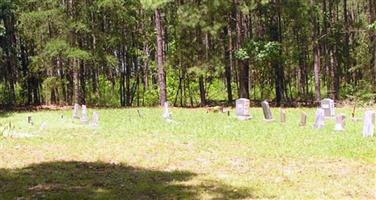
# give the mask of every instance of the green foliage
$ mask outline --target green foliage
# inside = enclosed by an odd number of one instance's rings
[[[86,61],[90,60],[92,58],[91,53],[85,50],[80,49],[76,48],[70,48],[67,52],[67,58],[78,59]]]
[[[108,106],[118,106],[120,102],[119,101],[119,94],[115,91],[119,91],[119,85],[113,85],[113,83],[111,81],[107,80],[107,78],[102,75],[99,78],[99,84],[100,88],[98,89],[102,92],[100,94],[99,105]]]
[[[54,95],[57,97],[63,98],[62,94],[58,92],[60,91],[67,86],[68,82],[57,77],[49,77],[45,79],[42,84],[43,94],[47,102],[46,102],[47,104],[52,103],[48,101],[50,100],[52,96],[52,92],[54,92]]]
[[[69,51],[70,47],[68,43],[64,40],[60,39],[54,39],[56,40],[52,40],[47,43],[43,52],[43,55],[47,56],[51,58],[54,58],[67,55]]]
[[[91,29],[89,28],[87,24],[81,21],[75,21],[70,23],[69,22],[68,28],[69,26],[69,29],[76,33],[90,33]]]
[[[335,74],[322,70],[320,75],[322,94],[329,93],[336,80],[336,76],[340,76],[340,94],[343,99],[353,95],[367,102],[373,100],[374,87],[365,87],[374,84],[373,57],[374,44],[371,40],[373,32],[376,28],[376,22],[369,23],[369,1],[347,0],[347,13],[352,13],[345,24],[344,6],[343,1],[320,2],[299,0],[279,1],[264,0],[250,1],[234,1],[218,0],[214,1],[130,0],[61,1],[57,0],[0,0],[0,83],[3,91],[2,102],[13,101],[11,95],[15,90],[17,102],[25,103],[28,96],[39,96],[30,89],[30,82],[36,88],[42,84],[46,91],[55,89],[61,90],[63,86],[53,86],[54,77],[63,77],[71,83],[65,86],[66,99],[70,99],[73,89],[73,66],[81,68],[79,80],[84,82],[87,101],[100,105],[120,105],[120,85],[128,84],[125,92],[131,95],[134,106],[136,101],[144,105],[158,105],[158,72],[156,62],[156,47],[155,10],[160,8],[164,37],[164,56],[169,100],[175,100],[178,92],[180,78],[185,79],[181,84],[185,92],[184,103],[191,101],[199,103],[200,91],[198,79],[203,78],[208,100],[224,101],[227,95],[225,91],[226,76],[225,69],[230,68],[232,90],[235,98],[240,81],[239,61],[249,61],[249,73],[251,98],[256,100],[264,97],[275,100],[276,82],[281,82],[284,89],[284,97],[293,100],[312,100],[315,84],[313,65],[315,48],[319,47],[321,51],[320,65],[322,69],[335,67]],[[44,89],[42,100],[47,101]],[[238,17],[242,18],[241,23],[237,23]],[[368,91],[362,90],[363,85]],[[306,86],[303,92],[302,85]]]
[[[246,47],[248,54],[252,55],[252,56],[256,61],[260,62],[271,61],[280,59],[281,44],[277,42],[271,41],[256,41],[252,40],[247,43]]]
[[[235,54],[236,58],[240,60],[248,60],[250,57],[246,49],[241,48],[237,50]]]
[[[115,11],[123,8],[124,4],[124,1],[122,0],[98,0],[97,2],[97,6],[101,9],[103,9]]]
[[[0,23],[0,37],[4,36],[5,34],[6,29],[5,29],[4,25]]]
[[[261,41],[249,40],[246,45],[245,48],[241,48],[236,51],[235,55],[237,59],[242,60],[247,60],[252,58],[254,60],[258,62],[267,62],[280,59],[281,44],[277,42],[269,41]]]
[[[369,29],[371,30],[375,30],[376,32],[376,20],[375,22],[369,25],[368,26]]]
[[[370,84],[363,80],[358,83],[358,85],[347,85],[346,89],[344,93],[347,94],[347,98],[352,101],[353,101],[358,104],[365,106],[369,106],[375,104],[376,98],[376,92],[374,92],[373,88],[374,86]]]
[[[152,106],[159,105],[159,95],[158,88],[150,88],[145,91],[144,92],[142,101],[144,106]]]
[[[140,0],[141,3],[144,9],[151,10],[152,10],[162,7],[169,2],[172,2],[172,0]]]

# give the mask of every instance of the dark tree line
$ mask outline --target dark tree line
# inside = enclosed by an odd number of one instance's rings
[[[204,0],[92,0],[0,0],[0,106],[52,104],[70,104],[74,103],[117,106],[142,106],[162,104],[168,100],[179,106],[202,106],[219,102],[232,103],[235,98],[243,97],[258,100],[268,99],[275,101],[278,105],[295,101],[313,102],[325,97],[341,100],[375,99],[376,87],[376,2],[372,0],[220,0],[216,1]]]

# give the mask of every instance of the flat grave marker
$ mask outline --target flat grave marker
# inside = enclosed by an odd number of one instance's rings
[[[44,122],[40,125],[40,130],[45,130],[47,128],[47,124],[48,123]]]

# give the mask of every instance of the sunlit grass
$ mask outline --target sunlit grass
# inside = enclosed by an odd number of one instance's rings
[[[348,118],[345,132],[334,132],[334,120],[327,121],[324,129],[316,130],[312,128],[313,124],[315,109],[287,109],[287,123],[283,124],[279,123],[279,109],[272,109],[276,122],[264,122],[261,108],[251,108],[253,119],[248,121],[238,121],[232,112],[230,116],[220,113],[206,113],[206,109],[172,109],[174,122],[168,124],[162,117],[162,109],[154,108],[139,108],[140,116],[136,109],[100,109],[100,128],[94,128],[71,119],[72,111],[49,111],[30,113],[10,113],[0,117],[1,127],[13,126],[12,132],[28,133],[37,136],[29,138],[4,137],[0,139],[0,171],[0,198],[28,197],[44,195],[49,198],[60,197],[64,199],[77,198],[116,199],[120,197],[147,199],[172,199],[182,192],[181,198],[196,199],[231,198],[323,199],[344,198],[367,199],[375,198],[376,148],[375,138],[362,138],[362,121],[356,122],[349,120],[351,108],[338,108],[337,113],[345,113]],[[19,179],[3,178],[1,176],[22,177],[30,165],[59,162],[58,167],[72,161],[86,163],[104,163],[113,166],[128,166],[139,169],[157,171],[159,175],[155,178],[153,173],[145,178],[144,173],[134,178],[132,183],[123,175],[96,178],[91,174],[85,175],[85,172],[96,168],[98,164],[89,165],[81,170],[69,165],[63,171],[61,176],[57,175],[61,180],[55,181],[56,177],[43,176],[25,183],[29,189],[18,188]],[[186,172],[194,174],[184,179],[169,180],[167,186],[154,187],[165,178],[157,177],[175,172],[181,173]],[[86,184],[95,183],[90,186],[81,186],[81,179],[70,183],[70,171],[81,173]],[[307,127],[298,127],[301,110],[309,114]],[[50,184],[43,192],[30,189],[44,183]],[[34,125],[27,124],[27,115],[33,116]],[[363,117],[364,110],[359,110],[357,114],[359,118]],[[98,182],[109,181],[109,186],[99,184]],[[63,182],[68,182],[76,187],[65,186]],[[82,196],[74,196],[76,189]],[[48,165],[48,169],[57,167]],[[123,183],[128,186],[119,187]],[[89,115],[94,110],[89,109]],[[45,128],[40,127],[45,122]],[[43,173],[44,169],[37,172]],[[137,182],[139,176],[141,182]]]

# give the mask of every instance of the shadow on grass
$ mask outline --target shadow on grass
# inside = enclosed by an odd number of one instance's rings
[[[47,163],[37,164],[20,169],[0,169],[0,199],[198,199],[202,198],[201,194],[209,195],[213,199],[232,199],[255,198],[249,189],[236,188],[216,182],[201,183],[198,185],[189,185],[184,183],[194,178],[196,174],[185,171],[177,171],[167,172],[138,168],[122,165],[116,165],[97,162],[51,162]]]
[[[13,116],[13,113],[11,112],[0,111],[0,118],[5,118]]]

